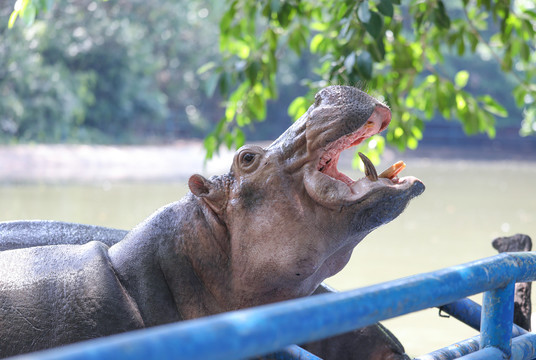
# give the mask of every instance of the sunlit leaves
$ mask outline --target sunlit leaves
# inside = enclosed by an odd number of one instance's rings
[[[463,88],[467,85],[469,78],[470,75],[468,71],[462,70],[457,73],[454,80],[455,80],[455,83],[458,88]]]
[[[521,135],[526,136],[534,134],[536,134],[536,106],[532,106],[525,109],[523,115],[523,119],[522,123],[521,132],[520,130]]]
[[[289,116],[294,120],[296,120],[302,115],[305,113],[310,104],[310,100],[305,97],[298,97],[293,100],[289,106],[288,111]]]
[[[48,6],[48,2],[43,4],[41,1],[26,0],[17,0],[15,3],[13,12],[10,16],[8,23],[8,27],[11,28],[13,27],[16,20],[19,16],[23,20],[25,24],[29,26],[32,25],[35,20],[38,10],[43,10],[42,6]]]
[[[243,0],[229,1],[228,11],[222,19],[222,49],[249,64],[244,67],[246,76],[238,74],[233,75],[234,88],[245,82],[249,83],[245,101],[251,105],[241,107],[244,113],[258,118],[263,112],[253,110],[271,97],[261,93],[257,98],[250,95],[253,86],[259,84],[266,87],[278,66],[254,65],[255,57],[265,59],[267,50],[272,63],[277,64],[276,50],[288,47],[299,55],[306,49],[322,58],[315,70],[325,83],[362,84],[386,97],[393,114],[391,126],[385,136],[386,141],[400,149],[415,148],[423,135],[424,121],[439,116],[459,121],[468,134],[486,132],[490,137],[495,135],[494,118],[508,116],[505,108],[491,96],[486,94],[472,95],[472,88],[479,80],[467,71],[441,68],[446,56],[463,56],[483,51],[487,41],[497,47],[488,51],[491,57],[499,58],[503,71],[512,72],[514,68],[527,74],[527,83],[515,89],[514,95],[518,104],[525,107],[527,99],[536,98],[536,93],[528,84],[536,73],[529,75],[530,61],[535,62],[536,12],[530,9],[512,11],[503,3],[480,0],[476,2],[463,1],[461,10],[442,0],[410,0],[402,12],[399,0],[381,0],[300,2],[277,0],[265,2],[263,7]],[[260,30],[250,26],[248,31],[231,31],[243,21],[258,21],[260,12],[263,17],[260,22],[265,24],[265,32],[271,33],[269,45],[264,41],[262,36],[250,36]],[[296,120],[311,103],[304,97],[299,97],[292,102],[288,110],[290,116]],[[230,41],[247,43],[250,53],[235,51],[239,45],[231,45]],[[488,28],[490,22],[495,22],[498,35],[493,37]],[[235,114],[230,123],[241,125],[237,113],[227,110]],[[532,128],[530,116],[527,117],[525,128]],[[283,10],[287,4],[294,4],[292,9]],[[239,108],[229,102],[231,109]]]
[[[495,100],[489,95],[486,95],[478,97],[478,99],[482,104],[484,109],[490,113],[500,117],[504,117],[508,116],[508,113],[504,107],[502,106]]]

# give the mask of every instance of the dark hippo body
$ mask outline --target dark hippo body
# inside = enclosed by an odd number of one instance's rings
[[[0,222],[0,251],[7,250],[48,245],[80,245],[85,244],[91,241],[98,241],[103,243],[108,246],[111,246],[123,239],[129,231],[97,226],[58,221],[42,220],[24,220],[22,221],[16,221]]]
[[[0,354],[4,356],[46,348],[52,345],[64,344],[144,327],[144,323],[135,303],[122,286],[110,264],[107,246],[99,242],[90,242],[84,245],[65,245],[38,247],[6,252],[2,254],[2,276],[0,298],[0,319],[1,337]],[[68,326],[53,326],[53,324],[68,324]],[[79,296],[82,291],[85,296]],[[7,273],[9,277],[3,277]]]
[[[0,242],[7,251],[0,252],[0,357],[43,349],[86,339],[300,297],[326,291],[320,282],[341,270],[348,261],[354,248],[368,233],[399,215],[410,200],[424,190],[422,183],[413,177],[399,179],[393,171],[377,176],[371,164],[367,166],[367,176],[354,182],[336,168],[340,152],[385,129],[391,118],[387,107],[355,88],[336,86],[318,92],[313,107],[268,148],[249,146],[239,149],[228,174],[207,179],[195,174],[189,180],[190,193],[181,200],[162,208],[126,235],[120,230],[61,223],[12,222],[0,225]],[[310,344],[309,348],[321,356],[340,359],[405,359],[402,347],[386,329],[377,324],[328,341]]]

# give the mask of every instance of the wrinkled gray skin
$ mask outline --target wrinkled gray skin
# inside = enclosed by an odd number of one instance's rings
[[[75,244],[80,245],[85,244],[91,241],[99,241],[108,246],[112,246],[121,240],[127,235],[128,231],[109,228],[98,226],[46,220],[25,220],[19,221],[0,222],[0,251],[46,245]]]
[[[190,193],[181,200],[163,207],[117,242],[120,235],[112,229],[92,228],[82,225],[67,226],[64,234],[79,233],[72,242],[53,231],[50,239],[16,237],[14,227],[25,228],[25,223],[0,225],[0,234],[11,249],[23,244],[26,248],[0,252],[0,356],[8,356],[116,333],[304,296],[326,291],[320,284],[326,278],[339,272],[348,261],[353,249],[368,233],[399,215],[410,200],[424,190],[422,183],[413,177],[371,180],[364,178],[354,182],[337,171],[336,165],[340,151],[384,129],[390,121],[390,110],[375,99],[352,87],[335,86],[320,90],[308,111],[267,149],[247,145],[237,152],[229,173],[209,179],[194,174],[189,181]],[[309,349],[327,359],[404,359],[403,348],[385,328],[376,325],[326,341],[308,345]],[[49,243],[85,243],[81,245],[34,246]],[[48,231],[55,226],[62,227],[66,223],[48,223],[44,227]],[[91,237],[92,231],[105,231],[99,236]]]

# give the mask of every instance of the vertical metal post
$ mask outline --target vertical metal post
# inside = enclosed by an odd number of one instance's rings
[[[481,349],[489,347],[494,347],[499,349],[509,358],[511,354],[512,334],[514,303],[514,292],[515,282],[510,282],[504,287],[495,289],[484,293],[483,299],[481,327],[481,340],[480,345]]]

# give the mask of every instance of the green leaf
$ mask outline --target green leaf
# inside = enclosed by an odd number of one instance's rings
[[[522,108],[525,104],[525,96],[527,95],[527,91],[526,91],[524,86],[520,85],[514,88],[512,95],[513,95],[516,102],[516,105],[520,108]]]
[[[394,9],[391,0],[380,0],[380,4],[379,2],[378,7],[379,12],[388,17],[392,17],[394,13]]]
[[[256,61],[253,61],[246,67],[245,72],[248,78],[248,79],[252,85],[256,84],[258,78],[258,74],[261,69],[261,67],[260,63]]]
[[[220,30],[222,34],[225,34],[229,32],[235,13],[235,9],[236,8],[232,7],[228,10],[230,11],[225,12],[220,21]]]
[[[255,117],[257,119],[261,120],[265,118],[266,116],[266,105],[265,101],[262,96],[256,93],[252,93],[254,94],[250,97],[250,101],[248,101],[248,107],[249,109]]]
[[[383,19],[377,12],[371,11],[370,12],[371,16],[370,17],[370,21],[364,25],[367,31],[372,37],[376,39],[380,37],[383,26]]]
[[[198,68],[197,73],[199,75],[200,75],[208,71],[214,69],[212,68],[216,67],[216,63],[213,61],[211,61],[207,63]]]
[[[465,112],[467,109],[467,103],[464,97],[461,93],[456,93],[455,97],[456,101],[456,105],[459,112]]]
[[[287,2],[285,2],[281,8],[279,12],[277,12],[277,18],[280,24],[283,28],[287,28],[289,25],[292,19],[293,15],[293,6],[292,6]]]
[[[407,147],[412,150],[415,150],[418,146],[418,140],[413,137],[408,137],[406,141]]]
[[[371,19],[371,14],[368,3],[368,0],[364,0],[359,6],[357,10],[357,15],[360,21],[364,23],[368,23]]]
[[[13,11],[10,16],[8,24],[8,28],[11,29],[13,27],[16,20],[18,16],[18,11]]]
[[[310,44],[310,48],[311,52],[315,53],[318,52],[320,45],[323,42],[325,38],[322,34],[316,34],[312,39]]]
[[[204,139],[204,147],[206,151],[206,159],[211,159],[216,151],[218,146],[218,142],[216,136],[212,134],[211,134]]]
[[[232,134],[228,132],[224,134],[224,138],[223,141],[229,150],[230,148],[231,150],[234,140],[234,138]]]
[[[225,73],[222,73],[219,79],[218,84],[219,90],[220,92],[223,96],[227,96],[229,89],[231,80],[230,76],[227,72],[223,72]]]
[[[27,6],[23,8],[22,12],[21,13],[21,17],[26,24],[27,26],[31,26],[34,22],[36,17],[37,11],[34,5],[31,1],[29,1]]]
[[[373,68],[372,63],[372,58],[369,52],[365,51],[364,51],[360,53],[357,59],[357,65],[359,72],[365,79],[370,80],[372,77],[372,72]]]
[[[435,23],[439,28],[444,29],[449,29],[451,24],[450,18],[449,17],[446,11],[443,1],[439,0],[441,1],[438,1],[437,5],[434,9],[433,14],[433,18]]]
[[[235,134],[235,144],[236,148],[238,148],[242,147],[245,143],[246,138],[244,132],[238,128],[235,128],[234,132]]]
[[[219,81],[220,75],[221,74],[213,74],[204,82],[204,86],[205,94],[210,98],[212,97],[217,86]]]
[[[306,35],[308,38],[308,29],[304,27],[300,27],[290,33],[289,36],[288,42],[289,46],[297,55],[301,55],[302,49],[306,47],[307,40]]]
[[[476,98],[483,103],[483,108],[487,111],[495,115],[502,117],[507,117],[508,113],[506,109],[497,102],[489,95],[486,95]]]
[[[288,111],[289,116],[294,120],[297,120],[301,115],[305,113],[307,109],[308,103],[307,99],[304,97],[297,97],[297,98],[293,100],[289,106]]]
[[[461,89],[465,87],[467,85],[469,78],[469,72],[462,70],[463,71],[459,71],[455,76],[455,83],[457,87]]]
[[[421,140],[423,138],[423,134],[420,128],[416,126],[415,126],[411,128],[411,131],[413,135],[417,140]]]

